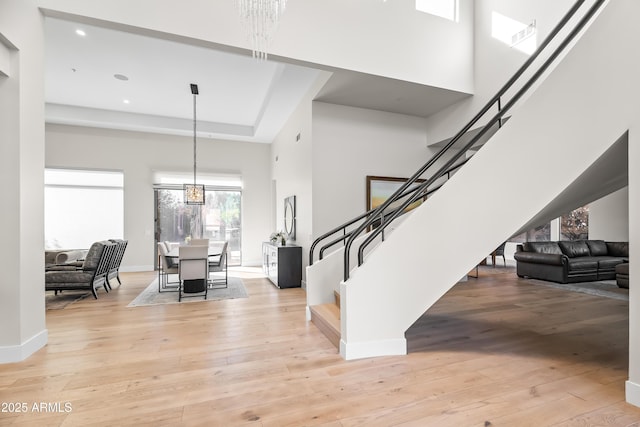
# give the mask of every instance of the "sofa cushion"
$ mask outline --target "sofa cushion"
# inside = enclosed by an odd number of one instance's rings
[[[559,241],[558,244],[560,248],[565,255],[570,258],[590,256],[591,255],[587,243],[582,240],[580,241]]]
[[[99,241],[93,243],[90,248],[85,257],[85,260],[81,267],[85,270],[95,270],[97,267],[101,256],[104,249],[105,244],[110,243],[106,241]]]
[[[607,256],[605,257],[598,257],[598,266],[599,270],[608,270],[613,271],[616,267],[618,265],[622,263],[623,262],[623,258],[619,257],[611,257]]]
[[[587,244],[589,248],[591,256],[604,256],[608,255],[608,249],[606,244],[605,241],[601,240],[587,240]]]
[[[590,257],[575,257],[573,258],[569,258],[568,263],[569,271],[586,270],[592,270],[596,271],[598,267],[598,259]]]
[[[562,252],[557,242],[549,241],[542,242],[527,242],[523,243],[523,247],[524,251],[529,252],[543,253],[552,254],[562,255]]]
[[[540,264],[555,265],[562,266],[564,261],[568,258],[561,254],[552,254],[532,252],[526,252],[522,251],[514,253],[514,257],[518,262],[522,262],[536,264]]]
[[[81,270],[79,271],[50,271],[45,273],[45,282],[47,285],[54,284],[77,283],[85,283],[89,284],[93,276],[93,272],[86,272]]]
[[[629,257],[629,247],[628,242],[606,242],[608,250],[608,255],[612,256],[623,257]]]

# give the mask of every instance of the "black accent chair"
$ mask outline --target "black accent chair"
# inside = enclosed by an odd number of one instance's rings
[[[496,258],[500,256],[503,258],[503,264],[506,268],[505,248],[507,242],[503,242],[492,254],[492,258],[493,266],[494,268],[496,263]]]
[[[115,243],[107,241],[100,241],[92,244],[80,269],[72,266],[65,270],[49,271],[45,272],[45,290],[49,291],[53,290],[57,296],[58,291],[69,290],[91,290],[95,299],[97,299],[97,291],[101,286],[107,293],[109,290],[107,284],[107,277],[109,270],[110,262],[117,245]]]

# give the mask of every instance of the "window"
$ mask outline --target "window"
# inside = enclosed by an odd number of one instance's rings
[[[585,205],[561,216],[553,221],[554,225],[554,235],[552,235],[552,228],[551,223],[547,223],[509,239],[509,241],[518,243],[534,241],[576,240],[585,240],[589,238],[589,206]]]
[[[415,6],[417,11],[427,13],[447,19],[458,23],[458,0],[416,0]]]
[[[520,243],[534,241],[547,241],[551,240],[551,226],[550,221],[542,225],[513,237],[509,239],[509,242],[513,242]]]
[[[176,173],[157,173],[154,179],[156,183],[155,190],[156,240],[183,244],[191,238],[205,238],[219,241],[224,240],[228,241],[229,254],[228,261],[229,265],[241,265],[241,190],[242,182],[240,176],[226,175],[209,175],[199,174],[197,184],[205,184],[205,205],[185,205],[182,183],[191,183],[193,179],[192,175]]]
[[[586,205],[561,216],[560,219],[560,240],[584,240],[588,239],[589,225],[589,206]]]
[[[504,43],[529,55],[533,53],[537,47],[537,38],[536,21],[534,20],[529,24],[525,24],[494,11],[492,14],[492,37]]]
[[[56,169],[45,169],[44,205],[45,209],[45,249],[69,249],[89,248],[93,242],[113,238],[123,238],[124,220],[123,189],[123,173],[114,171]]]

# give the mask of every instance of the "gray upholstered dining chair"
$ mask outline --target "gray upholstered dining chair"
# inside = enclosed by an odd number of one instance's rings
[[[203,293],[205,299],[207,298],[208,282],[208,246],[201,246],[188,245],[179,247],[179,274],[179,295],[178,299],[180,302],[185,294],[198,294],[189,296],[198,296]]]
[[[209,260],[209,273],[217,273],[224,272],[224,278],[211,278],[210,276],[209,285],[213,288],[226,288],[228,285],[227,256],[228,246],[228,241],[224,241],[219,255],[210,257]]]
[[[189,245],[194,246],[209,246],[209,239],[192,239],[189,241]]]
[[[158,292],[175,291],[178,289],[178,282],[173,282],[169,281],[169,274],[178,274],[178,263],[172,258],[168,256],[168,251],[166,245],[162,242],[157,243],[158,251]]]

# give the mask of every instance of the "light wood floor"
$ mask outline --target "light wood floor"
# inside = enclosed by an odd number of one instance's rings
[[[624,403],[624,383],[627,377],[628,337],[628,303],[532,285],[518,279],[511,269],[484,267],[479,277],[457,285],[407,332],[410,355],[344,362],[327,339],[305,320],[305,297],[303,289],[278,290],[263,278],[244,278],[250,298],[158,306],[129,308],[125,307],[155,276],[151,273],[123,274],[124,284],[110,293],[76,302],[64,309],[47,311],[48,345],[22,363],[0,365],[0,401],[28,404],[27,413],[0,413],[0,425],[59,426],[224,426],[247,425],[282,426],[547,426],[640,426],[640,409]],[[69,406],[70,412],[36,413],[32,408],[42,402]]]

